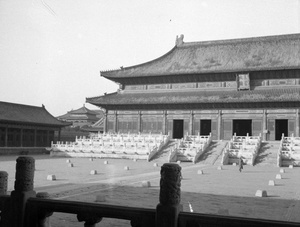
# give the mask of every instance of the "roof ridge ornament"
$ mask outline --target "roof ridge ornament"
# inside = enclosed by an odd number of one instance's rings
[[[183,43],[184,35],[182,34],[178,37],[177,35],[176,38],[175,46],[181,46],[184,42]]]

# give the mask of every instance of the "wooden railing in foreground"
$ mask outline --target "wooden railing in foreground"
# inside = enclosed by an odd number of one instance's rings
[[[182,206],[180,203],[181,189],[180,191],[181,179],[181,167],[174,163],[166,163],[161,168],[161,173],[159,203],[156,209],[149,209],[90,203],[82,202],[47,199],[49,195],[45,192],[37,193],[33,190],[33,179],[35,167],[35,160],[31,157],[19,157],[17,160],[15,186],[10,196],[6,195],[7,191],[7,182],[8,174],[0,170],[0,227],[49,227],[49,217],[55,212],[76,214],[79,222],[84,222],[84,227],[92,227],[101,222],[102,218],[112,218],[130,220],[133,227],[189,227],[210,226],[238,227],[242,226],[253,227],[261,227],[270,226],[274,227],[291,226],[299,226],[299,223],[286,222],[225,216],[182,212]]]

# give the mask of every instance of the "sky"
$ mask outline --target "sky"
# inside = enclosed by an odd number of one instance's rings
[[[98,96],[108,93],[114,92],[118,89],[118,85],[100,76],[100,71],[120,68],[140,64],[158,58],[174,47],[176,36],[184,34],[184,42],[216,40],[286,34],[300,33],[300,0],[149,0],[42,0],[0,0],[0,101],[37,106],[44,106],[54,116],[60,116],[71,110],[78,109],[84,105],[91,110],[99,107],[85,103],[86,98]]]

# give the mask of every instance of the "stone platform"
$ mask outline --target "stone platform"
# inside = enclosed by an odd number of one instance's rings
[[[183,178],[181,182],[181,201],[184,211],[190,212],[189,201],[191,204],[194,212],[266,219],[300,222],[300,218],[297,212],[300,208],[299,180],[300,168],[280,168],[272,166],[245,166],[241,174],[236,166],[226,165],[220,170],[214,165],[192,164],[188,162],[181,162]],[[165,160],[158,160],[154,162],[147,162],[143,160],[127,160],[111,159],[105,160],[101,159],[75,158],[69,159],[73,166],[69,166],[66,158],[51,158],[47,155],[33,156],[36,160],[35,180],[34,185],[37,192],[47,191],[54,198],[59,199],[95,202],[97,195],[106,198],[100,203],[140,207],[155,208],[158,203],[159,191],[160,169]],[[15,161],[17,157],[11,156],[0,156],[0,169],[9,172],[9,191],[13,189],[15,170]],[[51,219],[52,226],[82,226],[82,223],[77,222],[76,216],[67,214],[54,214]],[[130,226],[129,221],[104,219],[100,226]],[[255,197],[256,190],[266,190],[268,197]],[[143,187],[142,181],[149,181],[152,187]],[[276,175],[280,173],[280,169],[285,169],[284,173],[281,173],[282,179],[276,179]],[[47,180],[47,175],[55,175],[57,180]],[[274,180],[276,186],[269,186],[269,180]],[[91,170],[96,170],[98,174],[90,175]],[[203,174],[198,174],[198,170],[202,170]],[[128,170],[123,169],[127,166]]]

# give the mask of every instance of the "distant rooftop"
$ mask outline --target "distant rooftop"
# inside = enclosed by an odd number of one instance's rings
[[[30,124],[50,125],[52,126],[63,127],[68,125],[70,125],[65,123],[58,120],[53,116],[45,109],[44,105],[40,107],[20,104],[5,102],[1,102],[0,100],[0,121],[3,122],[23,123]]]

